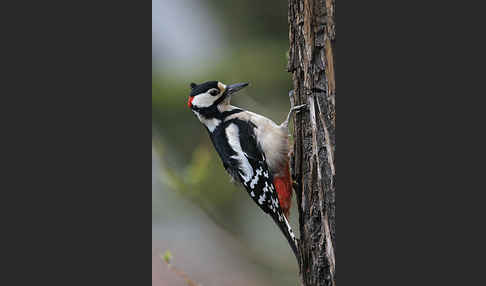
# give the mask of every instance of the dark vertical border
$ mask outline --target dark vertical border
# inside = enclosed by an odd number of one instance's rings
[[[484,106],[477,101],[479,93],[484,94],[481,77],[484,64],[484,45],[479,45],[480,23],[479,7],[468,10],[465,3],[451,2],[397,1],[336,1],[336,45],[337,173],[339,178],[336,196],[337,208],[337,283],[342,285],[474,285],[485,278],[473,276],[481,263],[471,259],[484,252],[484,235],[479,235],[478,226],[484,224],[478,213],[485,201],[476,197],[479,189],[484,190],[484,182],[473,183],[473,174],[483,171],[484,142],[476,132],[485,128],[478,120]],[[480,69],[473,68],[481,61]]]
[[[122,2],[104,1],[22,3],[22,7],[4,7],[3,12],[12,16],[2,40],[4,48],[10,48],[5,54],[9,60],[8,79],[4,78],[2,88],[8,85],[11,90],[2,92],[5,102],[2,107],[12,112],[2,120],[10,127],[3,129],[2,141],[10,144],[1,161],[6,167],[2,182],[2,217],[7,220],[2,229],[5,249],[2,254],[7,266],[2,273],[12,276],[10,280],[25,286],[30,279],[37,284],[68,285],[151,285],[151,81],[152,77],[151,0]]]

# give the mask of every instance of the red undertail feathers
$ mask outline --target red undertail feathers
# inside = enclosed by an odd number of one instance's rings
[[[292,195],[292,186],[288,162],[287,163],[284,170],[283,175],[274,177],[274,185],[278,194],[280,205],[283,211],[285,216],[288,218],[290,211]]]

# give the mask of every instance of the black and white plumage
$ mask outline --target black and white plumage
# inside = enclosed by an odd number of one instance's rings
[[[285,236],[298,260],[297,242],[292,230],[282,210],[274,183],[274,176],[283,169],[282,163],[288,162],[288,119],[292,111],[299,109],[301,106],[291,109],[286,121],[279,126],[268,118],[230,105],[231,95],[248,85],[247,83],[237,84],[227,86],[220,82],[210,81],[199,85],[192,83],[188,105],[208,131],[209,135],[216,150],[221,159],[225,169],[235,181],[243,185],[254,202],[266,213],[271,216]]]

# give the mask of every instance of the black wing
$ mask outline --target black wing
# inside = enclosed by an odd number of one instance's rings
[[[254,130],[257,127],[250,122],[243,121],[239,119],[233,119],[222,124],[222,128],[218,137],[224,136],[224,140],[215,142],[216,138],[212,138],[218,152],[222,159],[225,169],[238,181],[244,186],[250,196],[263,211],[271,216],[284,234],[289,242],[298,259],[295,237],[292,230],[287,221],[280,206],[277,193],[273,181],[273,175],[266,163],[265,155],[257,142]]]

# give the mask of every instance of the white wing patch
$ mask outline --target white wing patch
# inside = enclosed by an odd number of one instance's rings
[[[274,213],[275,213],[278,207],[279,207],[279,203],[277,199],[271,198],[272,203],[270,207]]]
[[[260,175],[262,175],[263,170],[261,166],[260,168],[256,170],[256,173],[254,177],[250,183],[250,188],[253,189],[256,183],[257,185],[259,178]]]
[[[264,193],[265,193],[271,190],[271,186],[270,188],[267,181],[265,181],[265,187],[263,189]]]
[[[238,169],[241,171],[239,172],[243,179],[245,186],[250,180],[254,175],[253,169],[243,151],[240,143],[239,136],[239,129],[237,125],[231,122],[225,130],[228,141],[229,144],[236,154],[230,157],[237,160],[238,160],[239,164]]]
[[[259,198],[258,203],[261,205],[265,202],[266,196],[264,192]]]

